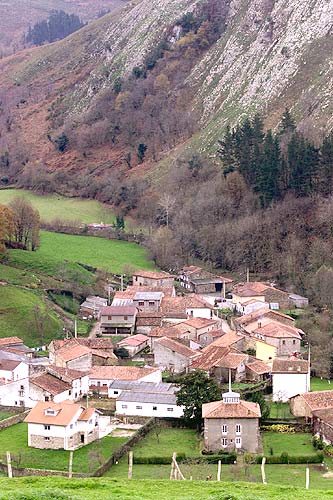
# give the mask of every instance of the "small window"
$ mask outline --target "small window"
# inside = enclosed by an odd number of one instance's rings
[[[227,447],[228,442],[227,438],[222,438],[221,442],[221,446],[223,447]]]
[[[228,425],[224,424],[222,426],[222,434],[227,434],[227,426]]]
[[[285,340],[282,340],[282,344],[285,345],[286,341],[285,343]]]
[[[50,441],[50,437],[44,437],[45,442],[46,441]]]
[[[44,429],[46,430],[50,430],[50,425],[44,425]]]
[[[71,389],[70,391],[69,389],[69,395],[73,394],[72,393]]]
[[[136,406],[136,409],[142,409],[142,406]]]
[[[114,390],[114,395],[119,394],[119,391]]]
[[[153,406],[153,410],[156,411],[157,410],[157,406]]]
[[[109,315],[108,318],[108,320],[112,320],[112,316]]]
[[[145,305],[144,301],[139,301],[138,304],[141,308],[142,307]]]
[[[73,424],[70,424],[70,429],[73,429]]]
[[[149,306],[151,307],[155,306],[155,302],[153,301],[149,301]]]
[[[24,407],[22,406],[24,406],[24,401],[20,400],[20,406]]]
[[[294,338],[293,342],[294,346],[296,344],[296,340]]]
[[[128,316],[124,316],[124,321],[127,321],[128,320]]]
[[[174,409],[170,407],[171,408],[167,408],[168,413],[169,412],[173,412]]]
[[[24,396],[24,392],[25,391],[21,390],[19,392],[19,397],[23,397]]]
[[[240,424],[236,424],[236,434],[241,434],[241,425]]]
[[[240,437],[236,437],[235,440],[235,444],[236,448],[241,448],[241,444],[242,442]]]
[[[24,385],[21,385],[20,388],[20,390],[24,390]]]
[[[128,405],[122,405],[123,410],[124,409],[128,408]]]

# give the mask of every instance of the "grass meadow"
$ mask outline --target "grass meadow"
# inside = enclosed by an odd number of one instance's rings
[[[78,198],[67,198],[56,194],[48,195],[38,195],[28,190],[8,189],[2,189],[0,192],[0,203],[8,205],[16,196],[22,197],[30,201],[34,207],[39,211],[42,220],[49,222],[57,218],[66,221],[78,221],[82,223],[91,223],[96,222],[113,223],[115,218],[114,213],[111,207],[94,200],[86,200]]]
[[[41,231],[41,246],[36,252],[29,252],[22,250],[9,250],[9,265],[53,276],[61,279],[63,271],[75,274],[79,273],[79,280],[89,280],[90,273],[77,264],[84,264],[118,274],[130,269],[154,269],[154,263],[148,260],[147,252],[143,247],[135,243],[94,237],[71,235]]]
[[[327,379],[322,379],[319,377],[312,377],[310,383],[311,391],[316,391],[333,390],[333,384],[331,384],[331,381]]]

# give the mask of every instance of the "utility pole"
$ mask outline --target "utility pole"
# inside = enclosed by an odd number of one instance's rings
[[[247,268],[246,271],[246,281],[249,282],[250,281],[250,277],[249,268]]]
[[[77,320],[75,317],[74,324],[74,337],[77,338]]]

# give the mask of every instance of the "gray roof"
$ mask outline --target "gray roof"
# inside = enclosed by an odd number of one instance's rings
[[[20,354],[7,351],[3,350],[0,350],[0,360],[9,360],[23,362],[28,363],[31,361],[24,353]]]
[[[298,299],[307,300],[309,299],[305,297],[297,294],[289,294],[289,298],[292,299]]]
[[[142,403],[163,404],[176,405],[176,394],[156,393],[158,392],[150,393],[141,393],[133,391],[125,391],[119,396],[118,401],[127,402]]]
[[[158,300],[162,300],[163,296],[163,293],[161,292],[136,292],[135,297],[134,295],[134,300]]]
[[[139,382],[133,381],[119,380],[115,380],[109,385],[110,389],[118,390],[116,389],[125,390],[129,390],[133,392],[148,393],[150,392],[155,393],[168,393],[173,394],[178,389],[175,385],[168,383]]]
[[[112,302],[112,306],[133,306],[134,304],[133,300],[129,298],[114,298]]]

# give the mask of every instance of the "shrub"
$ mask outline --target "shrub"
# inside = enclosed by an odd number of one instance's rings
[[[282,455],[270,456],[266,457],[266,464],[297,464],[318,463],[322,463],[325,455],[321,452],[309,455],[293,455],[291,456],[284,452],[280,454]],[[256,463],[260,464],[262,461],[263,455],[257,455],[256,459]]]
[[[274,425],[266,426],[261,426],[262,431],[263,430],[281,433],[294,434],[295,432],[295,427],[290,426],[287,424],[272,424]]]
[[[177,461],[180,463],[194,463],[217,464],[220,459],[223,464],[229,464],[233,463],[236,459],[236,452],[231,452],[229,453],[216,454],[208,455],[204,455],[188,457],[184,454],[180,453],[177,456]],[[141,457],[134,454],[133,461],[134,464],[146,464],[165,465],[170,464],[172,460],[172,456],[157,456]]]

